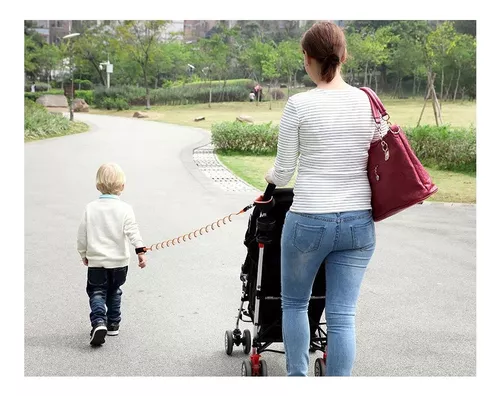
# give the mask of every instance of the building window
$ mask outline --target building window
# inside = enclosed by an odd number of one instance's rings
[[[60,28],[62,27],[62,21],[58,20],[57,22],[56,20],[57,27]]]

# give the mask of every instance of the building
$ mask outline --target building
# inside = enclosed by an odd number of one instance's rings
[[[60,42],[63,36],[71,33],[72,25],[73,21],[69,20],[31,20],[29,21],[30,28],[38,33],[46,39],[47,43],[52,44],[56,44]]]
[[[192,41],[197,39],[204,38],[211,29],[216,26],[219,21],[217,20],[184,20],[183,28],[184,36],[184,41]]]

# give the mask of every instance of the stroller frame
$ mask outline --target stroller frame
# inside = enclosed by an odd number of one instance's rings
[[[281,316],[264,326],[262,322],[261,302],[275,300],[281,302],[281,297],[266,295],[262,290],[262,280],[266,247],[272,243],[274,230],[276,221],[267,214],[276,206],[273,194],[275,186],[269,185],[263,196],[258,198],[254,203],[260,212],[260,216],[256,219],[256,233],[255,238],[258,243],[258,250],[257,269],[255,285],[255,295],[252,296],[252,283],[249,278],[249,274],[242,272],[239,277],[242,282],[242,296],[234,331],[229,330],[225,331],[225,353],[231,356],[234,345],[243,345],[244,354],[250,354],[250,358],[243,361],[241,371],[241,376],[268,376],[266,360],[261,359],[261,352],[272,352],[284,354],[285,352],[269,348],[273,343],[282,342],[282,338],[275,335],[278,327],[281,336]],[[314,370],[315,376],[324,376],[326,372],[327,344],[327,332],[321,327],[327,324],[318,320],[311,320],[311,305],[310,307],[309,318],[311,329],[310,352],[321,351],[324,355],[315,361]],[[240,321],[244,322],[253,323],[253,333],[246,329],[242,333],[239,327]],[[317,296],[313,295],[310,299],[322,305],[320,315],[323,311],[325,298],[323,290],[323,295]],[[247,310],[243,310],[245,302],[248,302]],[[247,316],[251,320],[245,320],[242,316]],[[255,310],[250,309],[253,301]],[[316,307],[316,317],[318,312],[318,307]],[[322,269],[324,274],[324,263]],[[282,192],[288,189],[281,189]]]

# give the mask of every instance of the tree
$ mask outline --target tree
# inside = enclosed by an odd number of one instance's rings
[[[205,74],[209,81],[209,107],[211,107],[212,95],[212,81],[214,75],[222,79],[227,70],[227,60],[229,53],[228,45],[224,41],[224,35],[217,33],[208,38],[200,40],[200,63]]]
[[[278,52],[275,46],[269,45],[270,49],[267,51],[266,58],[262,62],[262,77],[269,80],[269,87],[268,91],[270,99],[269,102],[269,109],[272,110],[272,96],[271,87],[274,79],[278,78],[280,76],[281,62]]]
[[[273,47],[270,43],[261,41],[257,38],[254,38],[247,44],[246,51],[242,54],[241,59],[242,63],[246,65],[253,73],[256,79],[259,83],[262,82],[263,76],[263,65],[273,51]]]
[[[76,63],[80,65],[87,62],[91,65],[94,74],[102,85],[106,86],[106,71],[100,69],[100,63],[103,62],[109,58],[109,53],[114,51],[113,41],[114,31],[108,26],[91,26],[82,33],[74,43],[74,49],[76,57]]]
[[[130,55],[132,60],[140,66],[144,85],[146,89],[146,108],[150,109],[150,93],[148,81],[148,77],[153,57],[157,50],[160,36],[164,28],[169,21],[157,20],[146,21],[140,20],[127,20],[117,27],[117,40]]]
[[[287,83],[288,91],[287,96],[290,97],[290,88],[292,76],[296,76],[298,70],[302,69],[303,65],[303,61],[302,54],[300,50],[300,46],[298,42],[290,40],[280,42],[277,48],[277,53],[281,64],[281,68],[280,68],[282,75],[286,76],[288,80],[288,85]]]
[[[452,22],[447,21],[439,25],[438,25],[436,29],[429,34],[427,40],[427,50],[429,57],[430,65],[435,67],[441,70],[441,79],[440,98],[443,98],[444,91],[445,69],[448,59],[448,55],[455,44],[455,37],[456,33]]]
[[[476,50],[476,40],[473,36],[465,34],[460,34],[455,37],[455,42],[453,47],[450,52],[450,56],[454,64],[458,70],[458,75],[456,81],[453,97],[454,102],[456,99],[458,90],[462,75],[462,70],[473,70],[475,76]]]

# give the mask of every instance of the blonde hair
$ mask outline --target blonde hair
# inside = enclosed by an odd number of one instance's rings
[[[122,192],[125,181],[125,175],[123,171],[120,166],[114,163],[108,163],[101,165],[97,172],[96,179],[96,188],[103,194],[109,194],[118,195]]]

